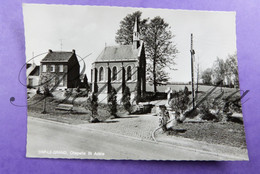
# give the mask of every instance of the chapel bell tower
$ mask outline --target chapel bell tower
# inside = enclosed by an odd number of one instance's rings
[[[133,46],[136,50],[140,45],[140,38],[139,27],[137,18],[136,16],[135,21],[133,33]]]

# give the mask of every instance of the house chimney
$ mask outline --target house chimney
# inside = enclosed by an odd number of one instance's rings
[[[75,54],[75,49],[72,49],[72,53]]]
[[[50,48],[49,51],[49,53],[52,53],[53,52]]]

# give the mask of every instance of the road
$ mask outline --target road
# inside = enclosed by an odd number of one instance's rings
[[[105,132],[82,128],[76,125],[69,125],[28,117],[27,146],[27,152],[26,156],[34,158],[36,157],[43,158],[69,158],[92,159],[125,159],[148,160],[228,160],[228,159],[208,153],[203,153],[176,147],[166,144],[143,141],[133,138],[126,137]]]

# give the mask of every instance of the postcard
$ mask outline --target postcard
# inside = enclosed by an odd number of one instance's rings
[[[250,91],[240,91],[237,61],[236,36],[236,13],[229,11],[205,11],[166,9],[76,5],[34,4],[24,3],[23,7],[24,27],[25,31],[26,61],[24,68],[26,70],[27,104],[28,112],[26,157],[31,158],[102,159],[111,160],[195,160],[234,161],[249,160],[248,156],[244,129],[241,99]]]

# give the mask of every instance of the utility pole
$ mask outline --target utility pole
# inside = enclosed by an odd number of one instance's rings
[[[192,98],[193,110],[195,108],[195,104],[194,93],[194,76],[193,67],[193,63],[195,52],[193,49],[193,35],[191,32],[191,51],[190,49],[191,55],[191,69],[192,83]]]
[[[199,88],[199,61],[198,59],[197,68],[197,80],[196,89],[196,93],[195,98],[197,99]]]

